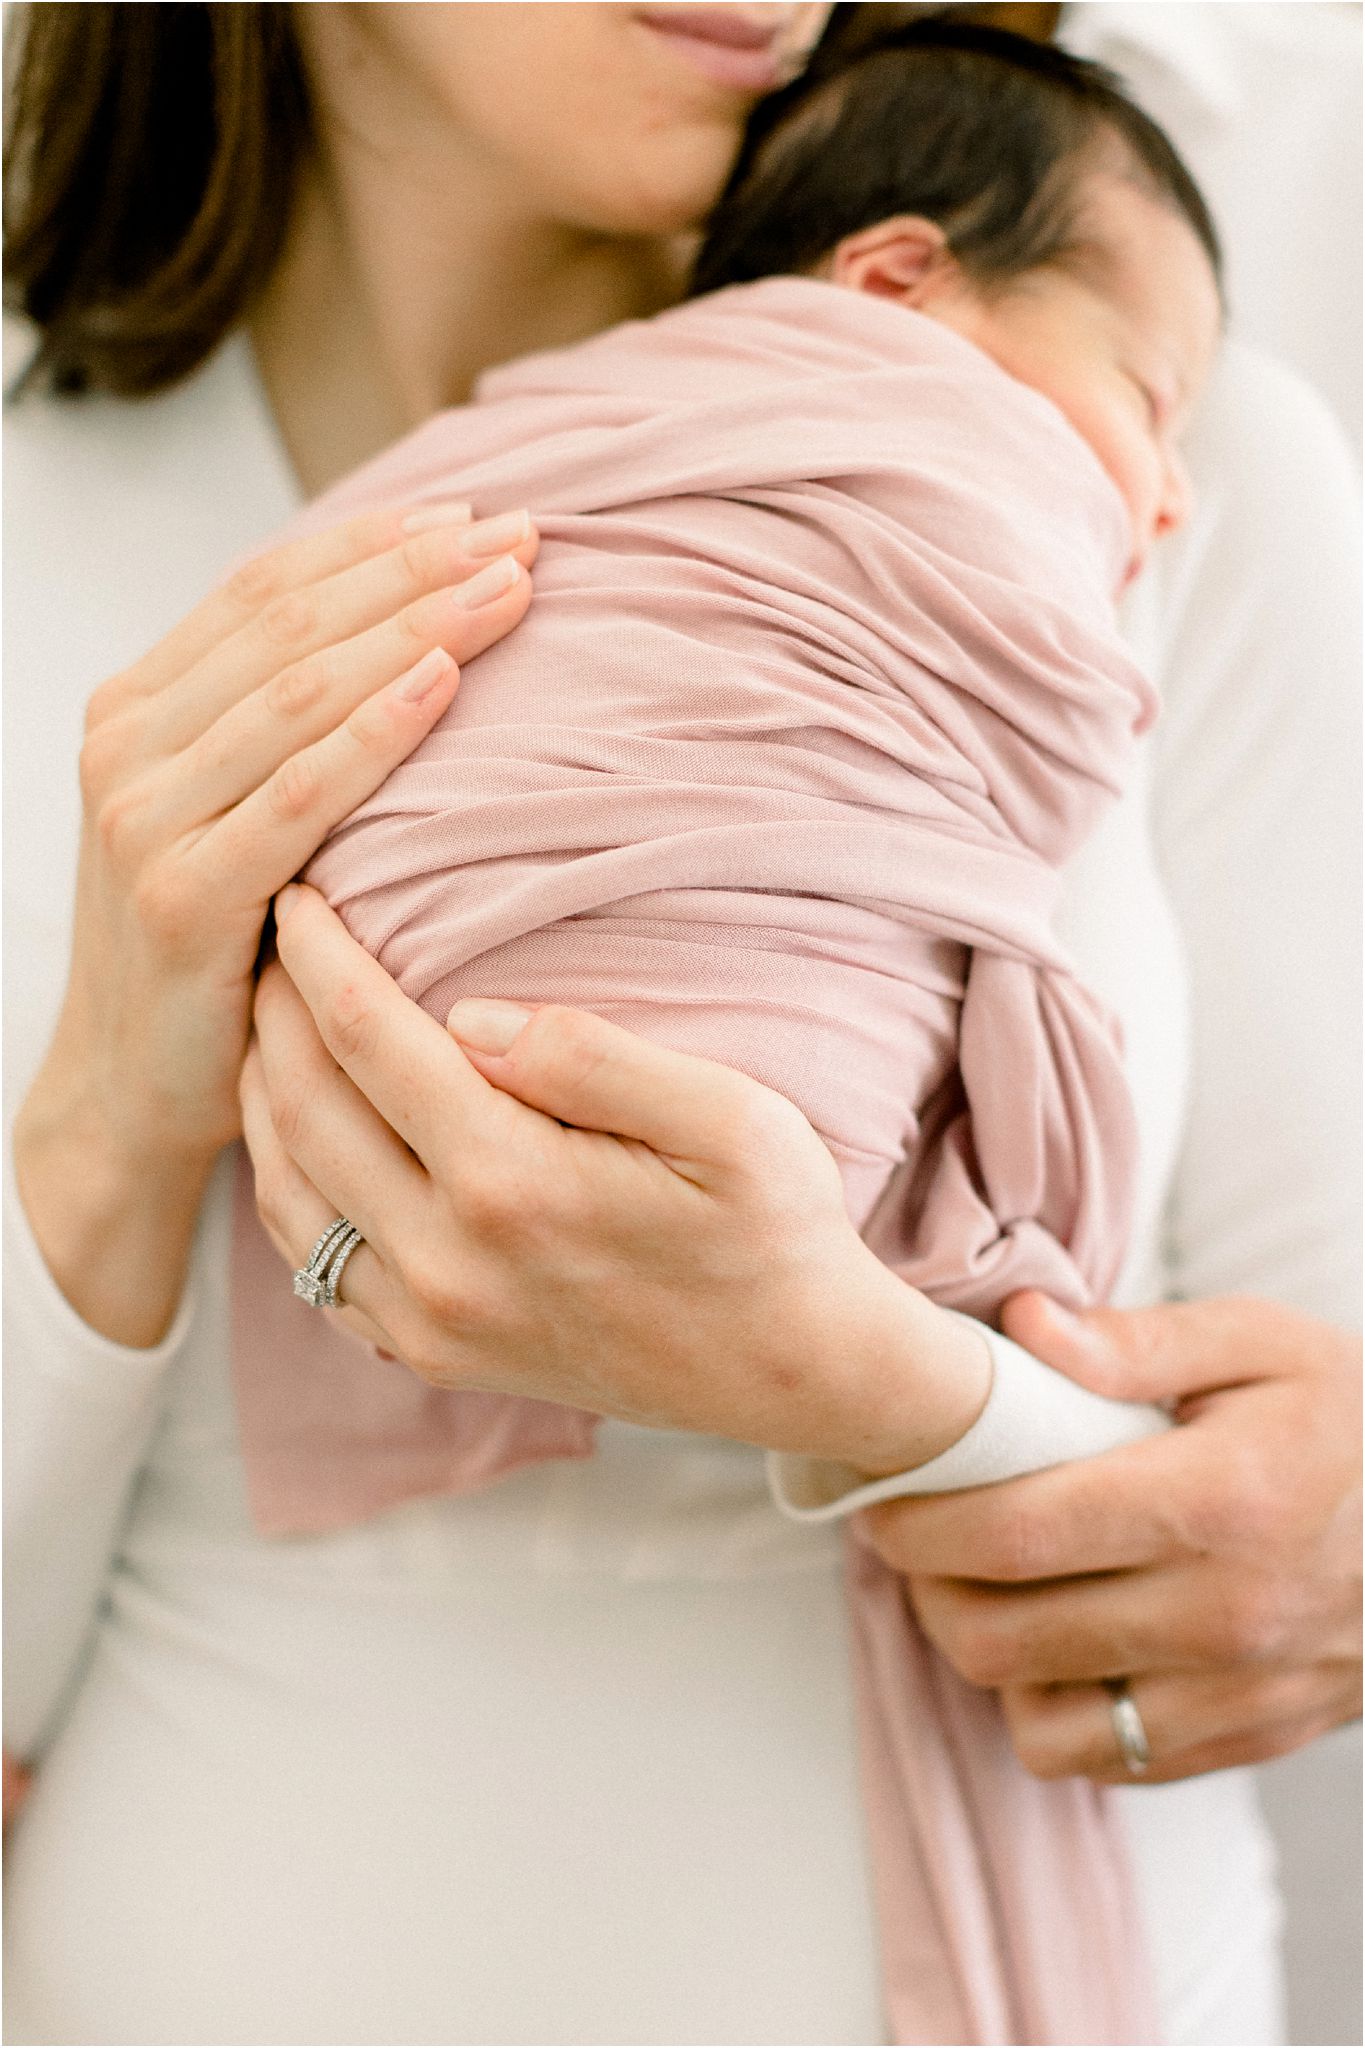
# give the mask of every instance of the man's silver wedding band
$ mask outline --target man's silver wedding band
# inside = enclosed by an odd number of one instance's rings
[[[1144,1723],[1125,1679],[1105,1681],[1110,1694],[1110,1714],[1115,1737],[1123,1761],[1130,1775],[1142,1776],[1150,1766],[1151,1755]]]

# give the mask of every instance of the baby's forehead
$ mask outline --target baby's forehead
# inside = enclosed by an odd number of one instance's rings
[[[1196,350],[1221,328],[1223,313],[1221,284],[1211,257],[1195,227],[1179,207],[1135,165],[1118,169],[1107,164],[1088,169],[1077,182],[1074,198],[1074,233],[1066,264],[1125,318],[1140,324],[1165,311],[1172,315],[1176,329]]]

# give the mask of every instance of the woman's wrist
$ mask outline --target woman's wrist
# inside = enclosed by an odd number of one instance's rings
[[[859,1243],[854,1297],[840,1305],[832,1337],[841,1352],[841,1382],[850,1389],[839,1424],[839,1441],[810,1446],[811,1454],[839,1459],[870,1479],[906,1470],[935,1458],[966,1434],[983,1410],[990,1394],[993,1366],[989,1344],[969,1320],[945,1312],[898,1278]]]
[[[140,1145],[130,1132],[115,1128],[101,1110],[72,1091],[46,1086],[41,1075],[16,1118],[12,1142],[16,1187],[33,1236],[52,1279],[73,1310],[90,1328],[113,1343],[142,1349],[156,1345],[169,1329],[184,1289],[200,1204],[216,1154]]]

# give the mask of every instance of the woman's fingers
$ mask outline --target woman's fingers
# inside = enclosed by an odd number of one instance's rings
[[[345,1211],[318,1190],[289,1155],[275,1126],[258,1043],[253,1040],[244,1062],[239,1086],[244,1139],[254,1172],[258,1213],[269,1236],[290,1272],[299,1267],[328,1224]],[[368,1239],[349,1257],[339,1289],[339,1304],[346,1312],[347,1325],[369,1341],[390,1348],[384,1329],[370,1315],[376,1301],[394,1290],[386,1286],[378,1253]]]
[[[1329,1661],[1304,1665],[1288,1664],[1253,1670],[1226,1669],[1211,1673],[1151,1672],[1129,1682],[1128,1690],[1141,1718],[1150,1754],[1150,1766],[1136,1780],[1121,1755],[1111,1712],[1113,1697],[1107,1688],[1078,1685],[1008,1687],[1001,1692],[1001,1703],[1016,1753],[1029,1772],[1045,1780],[1080,1774],[1111,1783],[1162,1783],[1193,1774],[1283,1754],[1347,1718],[1358,1705],[1358,1671],[1348,1663]]]
[[[308,862],[331,830],[369,797],[421,740],[454,699],[460,671],[444,650],[435,648],[390,686],[355,709],[334,732],[287,758],[273,774],[192,843],[180,862],[189,891],[202,884],[205,902],[228,881],[237,901],[261,906]]]
[[[293,591],[332,576],[400,544],[409,507],[389,505],[283,543],[244,562],[128,671],[128,682],[141,693],[153,693],[175,682],[217,645],[249,624],[266,606]],[[473,523],[472,507],[452,502],[445,507],[450,526]]]
[[[412,1153],[329,1055],[306,1006],[280,963],[272,961],[262,972],[255,1002],[255,1060],[268,1102],[272,1128],[296,1170],[363,1233],[369,1243],[383,1248],[390,1225],[401,1236],[405,1222],[419,1206],[426,1176]]]
[[[341,922],[315,891],[300,885],[276,903],[277,947],[280,961],[310,1013],[322,1044],[376,1111],[429,1167],[434,1156],[460,1158],[487,1128],[496,1096],[438,1024],[409,999],[378,963],[350,937]]]
[[[404,613],[284,670],[225,712],[196,742],[158,767],[146,794],[159,834],[175,837],[248,797],[290,758],[334,730],[367,699],[408,672],[425,655],[443,651],[461,663],[471,659],[516,625],[530,601],[530,581],[513,556],[503,555],[486,564],[469,580],[415,601]]]
[[[283,673],[294,676],[316,656],[386,620],[405,614],[417,601],[475,579],[498,558],[515,557],[523,566],[535,559],[536,539],[528,515],[523,512],[475,523],[433,527],[312,582],[284,590],[204,654],[175,686],[157,695],[150,732],[162,757],[184,750],[243,698]],[[456,659],[469,659],[496,636],[464,622],[472,609],[448,602],[443,619]],[[414,622],[413,654],[420,653],[431,621],[425,615]]]
[[[239,1085],[244,1143],[253,1166],[258,1214],[279,1255],[291,1270],[296,1268],[336,1212],[326,1198],[315,1188],[288,1154],[275,1128],[258,1042],[253,1037],[244,1060]]]

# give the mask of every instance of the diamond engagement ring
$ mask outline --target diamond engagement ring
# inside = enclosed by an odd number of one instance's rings
[[[348,1260],[356,1249],[364,1240],[359,1230],[344,1217],[338,1215],[317,1240],[304,1265],[295,1271],[293,1277],[293,1294],[313,1307],[337,1307],[337,1287]]]
[[[1125,1679],[1105,1681],[1111,1697],[1110,1710],[1114,1734],[1124,1763],[1130,1775],[1141,1776],[1150,1768],[1151,1756],[1144,1723]]]

